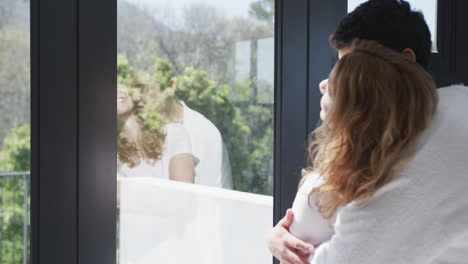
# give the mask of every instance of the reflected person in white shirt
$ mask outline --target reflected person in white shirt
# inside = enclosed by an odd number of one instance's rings
[[[233,185],[229,155],[226,147],[223,141],[222,135],[219,130],[212,122],[199,112],[191,108],[184,102],[175,96],[176,92],[176,80],[171,80],[167,86],[163,89],[158,85],[152,84],[150,90],[160,90],[160,92],[165,94],[165,115],[169,116],[178,123],[182,125],[191,142],[191,147],[193,155],[199,160],[195,169],[196,173],[195,183],[210,186],[232,189]],[[154,96],[149,96],[153,98],[148,100],[159,100]]]
[[[182,125],[174,122],[168,123],[161,122],[155,125],[157,120],[165,120],[163,117],[154,119],[150,126],[140,113],[143,108],[142,100],[138,95],[132,96],[128,88],[123,85],[118,85],[118,91],[117,105],[118,125],[117,131],[118,135],[118,176],[123,177],[152,177],[175,180],[190,183],[195,183],[195,167],[198,161],[192,153],[189,136]],[[158,115],[163,113],[151,113]]]

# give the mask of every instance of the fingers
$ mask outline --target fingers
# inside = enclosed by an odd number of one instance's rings
[[[289,247],[299,251],[304,255],[307,254],[314,253],[315,249],[314,246],[307,243],[301,240],[290,234],[288,234],[285,238],[285,244]]]
[[[301,256],[297,254],[292,250],[288,249],[287,249],[283,252],[281,263],[288,264],[308,264],[308,260],[307,256]]]
[[[286,211],[286,214],[283,218],[278,221],[277,225],[282,226],[284,226],[286,224],[287,220],[288,213],[289,209]]]
[[[289,209],[286,211],[286,215],[278,222],[278,225],[283,227],[287,229],[289,229],[290,225],[291,225],[294,218],[294,215],[291,209]]]
[[[291,209],[288,209],[285,216],[283,217],[273,229],[268,238],[267,241],[268,246],[273,255],[277,258],[284,264],[308,264],[308,257],[312,251],[314,253],[314,247],[308,244],[297,238],[293,235],[289,233],[289,229],[294,219],[294,215]]]
[[[288,209],[286,213],[286,217],[285,215],[286,220],[283,226],[284,227],[288,229],[289,229],[289,228],[293,221],[294,217],[294,215],[291,209]]]

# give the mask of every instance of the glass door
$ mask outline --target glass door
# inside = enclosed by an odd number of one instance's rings
[[[0,2],[0,125],[0,174],[0,262],[5,264],[30,263],[30,172],[30,86],[30,6],[29,1],[19,1],[7,0]]]
[[[309,112],[308,46],[309,42],[309,0],[284,3],[280,0],[242,1],[221,4],[217,1],[183,1],[45,0],[32,2],[32,142],[33,146],[32,161],[32,263],[74,263],[81,264],[169,262],[212,263],[251,262],[271,264],[272,260],[265,243],[265,235],[291,205],[304,162]]]
[[[275,8],[273,0],[216,1],[204,0],[157,1],[119,0],[117,8],[117,166],[118,188],[117,261],[122,264],[163,262],[168,263],[269,263],[272,259],[263,241],[273,222],[273,186],[275,30],[274,18]]]

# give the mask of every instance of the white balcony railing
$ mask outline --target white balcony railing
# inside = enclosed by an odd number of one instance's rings
[[[121,188],[119,252],[120,264],[135,264],[158,263],[181,264],[185,263],[202,264],[264,264],[271,263],[272,257],[267,248],[265,242],[266,236],[273,224],[273,200],[271,196],[259,195],[199,185],[195,185],[151,178],[119,179]]]
[[[266,248],[265,239],[272,225],[273,200],[271,196],[259,195],[211,187],[150,178],[119,179],[120,187],[119,248],[119,264],[173,263],[178,264],[186,263],[201,264],[229,264],[248,263],[262,264],[271,263],[272,257]],[[22,179],[24,187],[23,198],[23,264],[28,263],[29,223],[29,171],[18,173],[0,173],[0,179]]]

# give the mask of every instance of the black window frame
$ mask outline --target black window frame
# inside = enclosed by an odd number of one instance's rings
[[[437,53],[432,53],[430,62],[429,69],[439,87],[445,87],[454,84],[468,84],[468,61],[467,63],[468,53],[466,47],[468,47],[468,20],[466,13],[468,10],[468,2],[460,0],[437,0]]]
[[[31,133],[32,148],[31,161],[31,263],[65,263],[69,264],[86,263],[116,263],[116,228],[115,224],[116,184],[116,128],[116,62],[117,2],[113,0],[92,1],[88,0],[43,0],[31,2],[31,114],[32,118]]]

